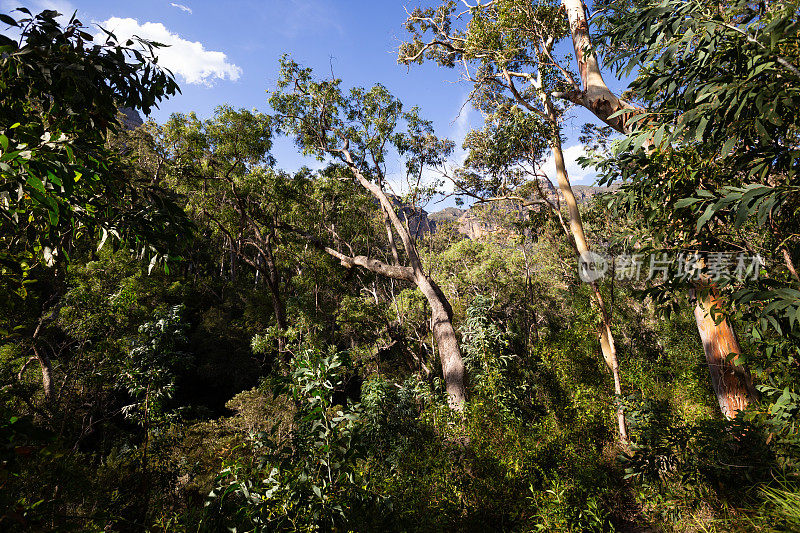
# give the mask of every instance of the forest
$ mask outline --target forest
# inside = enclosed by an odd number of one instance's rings
[[[399,44],[388,62],[460,78],[482,123],[458,143],[438,133],[422,108],[405,105],[379,78],[363,88],[286,54],[262,59],[280,67],[258,111],[230,101],[206,116],[176,112],[162,122],[147,117],[162,103],[182,96],[177,77],[157,60],[163,44],[94,30],[77,14],[2,8],[0,42],[0,531],[241,532],[306,531],[800,532],[800,227],[800,3],[796,0],[597,0],[589,7],[579,0],[415,0],[396,23]],[[595,186],[572,185],[564,154],[566,119],[578,108],[593,118],[581,126],[582,166],[597,169]],[[285,141],[316,164],[288,171],[274,147]],[[436,207],[443,196],[458,207]]]

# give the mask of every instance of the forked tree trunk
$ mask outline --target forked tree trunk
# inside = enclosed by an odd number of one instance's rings
[[[699,302],[694,314],[698,330],[700,334],[718,402],[723,414],[730,419],[754,398],[752,382],[748,372],[744,366],[721,362],[720,358],[732,353],[741,354],[741,349],[731,326],[727,319],[717,323],[702,309],[708,309],[714,306],[716,301],[712,295],[710,302]],[[581,0],[561,0],[569,20],[575,54],[583,85],[583,91],[571,91],[558,95],[590,110],[600,119],[621,133],[629,133],[634,129],[626,123],[628,117],[625,113],[610,119],[614,113],[628,108],[633,112],[637,109],[612,93],[604,81],[595,54],[590,51],[591,46],[588,23],[584,6]],[[717,292],[713,284],[709,287],[711,292]],[[746,375],[747,379],[731,378]]]
[[[25,372],[30,364],[35,361],[38,362],[42,376],[43,392],[46,403],[48,402],[53,398],[54,390],[54,385],[52,373],[52,364],[48,356],[44,352],[39,352],[38,348],[35,345],[33,348],[34,356],[28,359],[22,366],[18,373],[17,378],[20,382],[23,379]]]
[[[409,266],[391,265],[363,256],[348,256],[334,249],[317,243],[325,252],[339,260],[342,265],[348,268],[361,267],[383,276],[414,283],[426,299],[431,308],[431,324],[434,338],[441,362],[449,406],[453,409],[459,411],[463,410],[466,397],[464,379],[465,372],[462,356],[452,321],[452,310],[448,301],[437,285],[421,271]]]
[[[583,91],[572,90],[558,95],[588,109],[596,116],[619,132],[628,133],[630,128],[626,125],[627,116],[623,114],[611,119],[611,115],[623,109],[636,110],[632,105],[616,96],[605,83],[595,54],[591,52],[591,42],[589,36],[589,28],[585,10],[583,0],[562,0],[562,4],[567,14],[572,38],[574,51],[583,85]]]
[[[18,375],[18,379],[22,380],[25,371],[29,363],[36,359],[39,364],[42,375],[43,393],[46,402],[50,402],[54,396],[54,384],[52,367],[52,363],[45,350],[39,350],[37,344],[40,333],[45,322],[52,317],[54,310],[53,310],[41,317],[38,323],[31,338],[34,357],[30,358],[21,368]]]
[[[440,288],[425,273],[409,230],[398,217],[389,198],[379,185],[367,179],[360,171],[353,161],[347,149],[341,151],[342,159],[352,172],[358,182],[377,199],[403,244],[410,266],[388,265],[380,261],[362,256],[350,257],[328,247],[324,247],[325,251],[340,260],[343,265],[350,267],[359,266],[385,276],[414,283],[427,300],[431,308],[432,329],[439,353],[449,406],[456,411],[463,410],[466,397],[464,378],[465,373],[462,355],[452,322],[452,308]],[[392,238],[392,249],[397,250]]]

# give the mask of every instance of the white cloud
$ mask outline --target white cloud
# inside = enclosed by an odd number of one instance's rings
[[[180,4],[176,3],[170,3],[170,6],[177,8],[191,15],[193,14],[193,12],[191,8],[185,5]]]
[[[104,28],[114,33],[120,41],[124,42],[132,36],[137,36],[147,40],[158,42],[169,46],[155,50],[160,64],[183,78],[187,83],[210,86],[213,81],[228,79],[235,81],[242,75],[242,69],[229,61],[225,53],[218,51],[206,50],[201,42],[189,41],[170,31],[161,23],[146,22],[142,24],[132,18],[125,18],[113,17],[99,24]]]
[[[586,155],[583,145],[578,144],[562,148],[567,173],[571,183],[576,184],[590,185],[596,180],[596,174],[592,167],[582,168],[577,161],[578,158]],[[556,173],[554,156],[551,153],[542,165],[542,169],[555,185],[556,182]]]

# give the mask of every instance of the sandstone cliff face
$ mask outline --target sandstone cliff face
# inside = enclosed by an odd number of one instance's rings
[[[454,222],[458,220],[465,212],[465,210],[454,207],[448,207],[440,211],[429,214],[429,219],[438,224],[445,222]]]
[[[524,214],[522,210],[508,202],[507,204],[503,204],[483,205],[477,208],[473,208],[465,212],[457,221],[457,231],[470,239],[479,239],[507,232],[508,222],[514,219],[520,219]]]
[[[466,213],[457,220],[457,231],[471,239],[478,239],[489,235],[493,233],[498,229],[496,225],[480,219],[480,217],[471,213]]]
[[[430,214],[426,218],[433,223],[433,227],[428,231],[435,231],[435,224],[450,221],[455,223],[457,231],[471,239],[479,239],[508,232],[509,221],[519,220],[526,216],[526,211],[537,207],[520,208],[518,203],[509,201],[474,206],[466,211],[452,207]],[[586,203],[596,194],[608,191],[608,188],[582,185],[573,185],[573,191],[579,203]],[[561,197],[560,191],[548,180],[541,180],[541,189],[550,201],[555,202]]]
[[[411,206],[403,203],[399,197],[395,196],[390,196],[400,219],[407,223],[410,233],[415,237],[419,237],[430,232],[435,232],[436,226],[436,221],[430,219],[426,210],[421,208]]]
[[[140,126],[144,123],[139,113],[135,109],[129,108],[120,108],[119,111],[123,115],[122,120],[123,129],[132,130]]]

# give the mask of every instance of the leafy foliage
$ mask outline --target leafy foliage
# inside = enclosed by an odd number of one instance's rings
[[[189,355],[181,350],[188,343],[185,333],[186,327],[182,322],[183,306],[173,307],[163,314],[157,313],[153,321],[147,322],[139,327],[140,337],[133,341],[129,356],[125,359],[122,373],[119,378],[119,386],[129,394],[135,402],[122,408],[124,416],[141,424],[146,425],[168,415],[167,403],[173,396],[177,385],[176,376],[180,367],[185,367],[191,360]]]
[[[4,284],[27,297],[0,300],[0,530],[330,531],[599,531],[651,529],[668,531],[797,529],[798,321],[796,160],[796,5],[619,0],[591,19],[608,32],[608,59],[638,68],[635,95],[645,106],[637,132],[609,148],[606,129],[588,126],[583,133],[617,192],[579,208],[596,249],[613,254],[634,251],[749,252],[764,256],[758,279],[717,278],[723,313],[740,325],[744,358],[758,379],[762,400],[734,421],[721,421],[689,316],[663,311],[681,307],[687,276],[660,286],[611,277],[596,286],[608,303],[614,330],[631,441],[622,447],[614,438],[617,403],[608,398],[609,376],[600,358],[591,288],[576,277],[558,200],[543,193],[537,170],[564,110],[548,97],[576,86],[553,46],[569,32],[557,3],[502,0],[467,7],[448,1],[411,12],[403,60],[465,65],[474,76],[472,102],[487,115],[483,129],[467,135],[468,158],[457,180],[462,193],[519,197],[472,207],[469,215],[498,226],[492,234],[467,240],[452,229],[431,235],[412,231],[412,218],[437,189],[424,176],[444,163],[454,146],[382,86],[347,90],[284,57],[278,88],[269,96],[275,115],[223,106],[206,120],[190,113],[128,131],[114,124],[118,104],[147,109],[176,88],[169,73],[159,69],[146,42],[91,45],[76,19],[61,29],[50,11],[23,22],[21,45],[3,40],[0,107],[13,115],[0,134],[6,220],[0,217]],[[417,255],[416,273],[437,279],[468,368],[469,399],[460,413],[448,408],[429,299],[407,281],[333,263],[358,257],[397,267],[385,220],[391,208],[411,235],[396,251]],[[272,150],[277,135],[290,135],[300,149],[329,163],[320,170],[281,171]],[[142,245],[148,255],[175,259],[163,271],[141,265]],[[395,176],[407,179],[407,196],[383,196]],[[98,249],[104,232],[130,245]],[[42,391],[46,369],[54,386],[49,398]],[[553,200],[549,211],[521,203]],[[47,246],[56,268],[43,269]]]
[[[343,382],[344,362],[339,354],[324,355],[306,352],[292,360],[292,380],[285,385],[297,407],[293,433],[282,440],[275,427],[271,434],[254,435],[251,444],[256,460],[248,464],[236,463],[225,465],[220,475],[219,486],[209,495],[216,506],[231,505],[227,500],[236,497],[245,504],[236,512],[235,519],[245,530],[317,531],[340,527],[352,520],[352,505],[364,506],[372,502],[368,480],[362,477],[359,465],[365,454],[359,443],[360,419],[360,405],[345,407],[333,405],[333,393]]]
[[[786,460],[793,461],[796,434],[795,369],[800,303],[793,263],[798,253],[797,227],[797,192],[798,130],[796,106],[800,75],[798,70],[797,11],[790,2],[769,7],[739,1],[723,11],[698,0],[644,5],[631,16],[612,9],[603,23],[608,30],[608,44],[618,49],[608,60],[625,71],[641,68],[631,89],[650,106],[635,117],[640,129],[617,144],[614,156],[605,161],[606,183],[622,178],[620,191],[610,204],[643,222],[636,236],[654,248],[699,250],[707,263],[714,252],[757,253],[765,268],[744,281],[728,277],[718,281],[727,291],[731,305],[727,313],[743,322],[758,352],[748,360],[757,373],[767,409],[751,415],[761,420],[786,447]],[[664,290],[676,287],[660,287],[650,292],[662,302]]]
[[[106,132],[120,128],[117,116],[119,107],[143,110],[147,114],[158,101],[179,91],[173,77],[155,62],[153,44],[139,40],[140,51],[132,40],[122,46],[110,32],[104,43],[92,44],[93,38],[74,16],[63,29],[56,20],[58,12],[47,10],[35,16],[22,7],[23,18],[17,20],[4,14],[3,23],[18,28],[21,34],[19,43],[4,35],[0,37],[0,117],[0,170],[2,178],[0,185],[0,262],[4,295],[11,290],[24,297],[31,270],[39,263],[50,266],[67,259],[71,242],[84,237],[98,240],[101,247],[109,235],[125,240],[154,262],[166,253],[166,245],[187,228],[171,194],[157,185],[131,179],[130,167],[115,150],[106,145]]]

